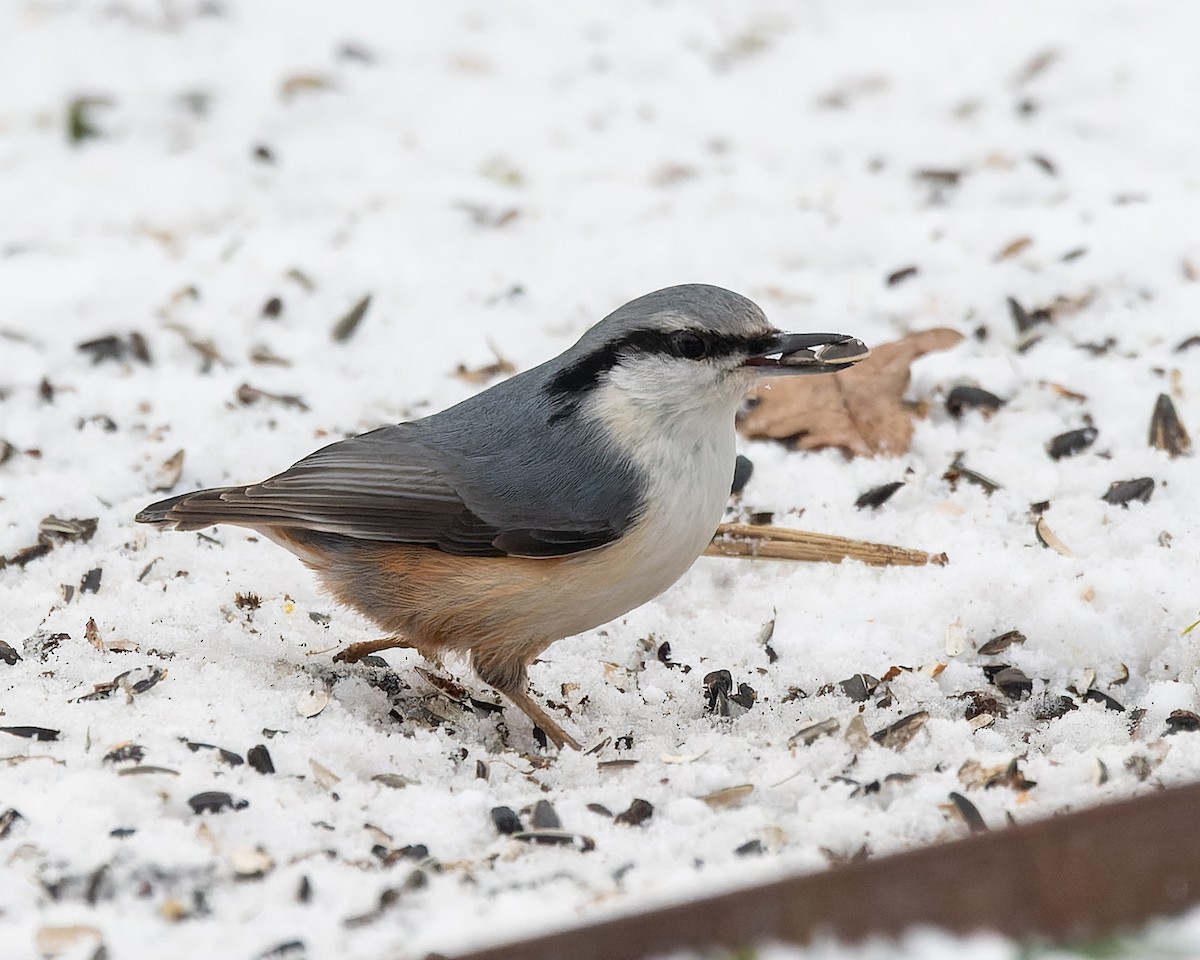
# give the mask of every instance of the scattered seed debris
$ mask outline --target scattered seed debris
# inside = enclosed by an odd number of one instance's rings
[[[1041,75],[1060,60],[1061,54],[1057,48],[1046,48],[1033,55],[1015,74],[1012,81],[1013,87],[1022,87]]]
[[[262,604],[261,598],[256,594],[252,592],[243,593],[239,591],[235,593],[234,603],[239,610],[248,610],[253,611],[259,609]]]
[[[81,579],[79,588],[81,593],[91,594],[95,594],[99,592],[102,574],[102,568],[97,567],[86,572]]]
[[[253,879],[263,877],[274,868],[274,859],[264,850],[260,847],[255,848],[239,847],[233,849],[229,855],[229,861],[235,875],[240,879]]]
[[[965,822],[971,833],[986,832],[988,828],[977,808],[972,802],[962,795],[956,792],[949,792],[949,799],[953,807]]]
[[[66,131],[68,142],[73,146],[78,146],[89,140],[100,138],[103,134],[94,122],[94,115],[97,108],[109,107],[113,106],[113,100],[106,96],[88,95],[75,96],[68,102],[66,118]]]
[[[1065,557],[1070,557],[1074,556],[1073,552],[1064,544],[1050,528],[1044,516],[1038,516],[1035,525],[1035,534],[1038,541],[1042,546],[1051,549]]]
[[[803,726],[790,737],[787,742],[790,748],[802,743],[806,746],[811,744],[824,735],[833,735],[839,728],[839,721],[832,717],[821,721],[813,721]]]
[[[656,653],[657,660],[669,669],[682,669],[685,674],[691,671],[691,666],[676,662],[671,659],[671,649],[669,641],[664,641],[659,646]]]
[[[112,682],[115,688],[121,689],[126,694],[126,703],[132,703],[134,696],[145,693],[158,684],[166,675],[166,670],[155,666],[147,666],[126,671],[118,675]]]
[[[512,834],[514,840],[550,846],[572,846],[580,852],[589,852],[595,849],[595,842],[593,838],[563,830],[552,829],[530,830]]]
[[[541,799],[534,804],[530,815],[532,827],[536,830],[561,829],[561,821],[549,800]]]
[[[126,353],[125,343],[115,333],[79,343],[75,346],[77,350],[90,356],[93,366],[97,365],[107,360],[119,361],[123,360]]]
[[[981,487],[989,495],[1001,488],[1001,484],[967,467],[964,462],[964,453],[959,451],[942,478],[955,490],[960,479]]]
[[[732,676],[730,671],[722,669],[708,673],[703,680],[706,698],[706,712],[715,714],[719,716],[728,716],[728,698],[733,686]]]
[[[207,743],[190,741],[183,739],[182,741],[191,752],[195,753],[201,750],[211,750],[216,752],[222,762],[230,766],[241,766],[244,762],[243,758],[238,754],[223,748]]]
[[[206,791],[194,795],[187,800],[194,813],[198,814],[206,812],[213,813],[218,813],[228,810],[241,810],[249,806],[249,801],[232,797],[229,793],[218,791]]]
[[[409,786],[416,785],[419,781],[394,773],[382,773],[374,775],[370,778],[372,782],[377,782],[392,789],[403,789]]]
[[[904,717],[892,724],[872,734],[871,739],[883,746],[899,752],[915,737],[929,719],[930,715],[927,711],[918,711]]]
[[[372,294],[368,293],[363,296],[351,307],[349,311],[336,322],[331,332],[331,336],[334,341],[340,343],[346,342],[354,335],[367,312],[372,300]]]
[[[0,726],[0,731],[14,736],[39,741],[57,741],[60,734],[59,730],[37,726],[19,725],[17,726]]]
[[[1171,712],[1166,721],[1167,728],[1166,735],[1184,732],[1195,732],[1200,729],[1200,715],[1192,711],[1182,709],[1178,709]]]
[[[761,840],[757,839],[753,839],[738,846],[734,851],[735,855],[743,857],[760,855],[764,853],[765,849]]]
[[[151,485],[151,492],[168,493],[173,490],[181,478],[185,457],[185,449],[179,449],[161,464]]]
[[[321,789],[332,793],[334,789],[341,780],[341,777],[314,759],[309,758],[308,764],[313,774],[314,780]]]
[[[296,711],[302,718],[313,718],[320,714],[328,705],[330,698],[326,691],[318,689],[312,689],[301,694],[296,703]]]
[[[164,323],[165,328],[178,334],[187,346],[201,358],[201,372],[206,374],[210,372],[215,364],[228,369],[234,365],[217,348],[214,340],[201,338],[184,324],[176,322]],[[185,288],[185,292],[189,289],[197,300],[199,295],[194,288]]]
[[[757,642],[763,647],[767,657],[768,663],[773,664],[778,661],[778,655],[771,645],[771,641],[774,635],[777,618],[774,611],[771,619],[762,625],[757,638]]]
[[[1092,446],[1098,436],[1099,431],[1093,427],[1085,427],[1060,434],[1051,439],[1047,445],[1047,452],[1052,459],[1058,460],[1078,454]]]
[[[130,762],[140,763],[145,755],[145,748],[138,744],[127,742],[113,747],[102,758],[103,762],[112,763]]]
[[[862,702],[868,699],[879,685],[880,680],[868,674],[858,673],[847,679],[837,682],[847,697],[853,702]]]
[[[1031,695],[1033,686],[1032,680],[1020,669],[1013,666],[1000,664],[983,667],[985,674],[994,685],[1000,688],[1009,699],[1019,700]]]
[[[989,640],[979,647],[978,654],[989,656],[998,654],[1013,644],[1023,644],[1027,639],[1025,635],[1018,630],[1010,630]]]
[[[20,549],[9,557],[0,557],[0,569],[7,565],[14,565],[23,568],[30,562],[48,554],[54,547],[62,543],[71,542],[87,543],[97,530],[98,518],[79,519],[65,519],[50,515],[40,521],[36,544]]]
[[[666,764],[684,764],[693,762],[704,756],[707,751],[693,754],[662,754],[659,759]]]
[[[368,925],[376,921],[393,906],[398,902],[403,892],[410,890],[420,889],[427,884],[428,880],[424,872],[419,869],[415,869],[409,874],[401,888],[387,888],[380,894],[377,906],[373,909],[363,914],[350,917],[343,920],[343,926],[352,929]]]
[[[250,748],[247,754],[246,759],[250,766],[258,772],[263,775],[275,773],[275,768],[271,757],[265,745],[259,744]]]
[[[1171,459],[1191,452],[1191,442],[1190,437],[1179,417],[1173,402],[1168,394],[1163,393],[1158,396],[1151,419],[1149,437],[1150,447],[1166,451]]]
[[[740,453],[735,460],[735,466],[731,489],[731,495],[740,495],[753,475],[754,466],[752,461]]]
[[[867,507],[878,509],[885,503],[900,489],[905,485],[903,481],[895,481],[872,488],[860,495],[855,501],[855,508],[862,509]]]
[[[290,957],[294,954],[303,954],[307,952],[305,940],[287,940],[267,949],[256,956],[253,960],[279,960]],[[302,879],[307,883],[307,877]]]
[[[634,799],[628,808],[613,819],[616,824],[635,826],[641,825],[652,817],[654,809],[651,803],[643,799]]]
[[[33,941],[38,955],[46,960],[64,955],[79,957],[103,958],[108,956],[108,950],[103,942],[101,930],[93,925],[76,925],[44,926],[39,928]]]
[[[1007,706],[992,695],[984,691],[969,691],[960,695],[960,699],[964,699],[969,701],[964,714],[967,721],[972,721],[982,716],[987,716],[993,719],[1007,717]]]
[[[242,405],[252,405],[261,399],[276,402],[287,408],[292,408],[305,412],[310,409],[306,402],[298,395],[271,393],[252,386],[248,383],[242,383],[237,389],[235,396]]]
[[[26,819],[14,808],[8,808],[0,812],[0,840],[5,839],[9,834],[16,823],[21,820]]]
[[[739,805],[744,799],[754,792],[754,786],[750,784],[742,784],[721,789],[714,791],[699,798],[704,803],[713,808],[726,808]]]
[[[1112,505],[1127,507],[1132,502],[1148,503],[1156,486],[1155,479],[1148,477],[1143,477],[1130,480],[1120,481],[1114,481],[1101,499]]]
[[[871,741],[871,737],[861,713],[855,713],[847,725],[843,738],[849,747],[856,753],[864,749]]]
[[[495,358],[493,362],[474,368],[468,368],[464,363],[459,363],[454,372],[455,377],[464,382],[474,385],[484,385],[499,377],[508,376],[516,372],[516,366],[510,361],[501,355],[494,345],[489,342],[489,346]]]
[[[954,418],[961,418],[968,410],[978,410],[986,417],[990,416],[1002,407],[1006,401],[993,393],[982,388],[969,385],[958,385],[953,388],[946,397],[945,404],[946,409]]]
[[[1031,237],[1027,236],[1021,236],[1012,240],[999,250],[993,256],[993,262],[1001,262],[1016,256],[1032,245],[1033,241]]]
[[[1112,697],[1102,691],[1094,688],[1090,688],[1083,695],[1082,699],[1086,701],[1091,701],[1101,703],[1109,710],[1116,712],[1126,712],[1126,707]]]
[[[335,85],[329,77],[314,73],[297,73],[284,78],[280,85],[279,96],[286,103],[301,94],[310,94],[332,89]]]
[[[1043,310],[1027,311],[1014,297],[1008,297],[1007,302],[1012,319],[1019,335],[1026,335],[1035,325],[1051,322],[1049,311]]]
[[[501,835],[512,835],[523,831],[524,827],[519,817],[514,810],[506,806],[498,806],[491,809],[490,814],[493,824]]]

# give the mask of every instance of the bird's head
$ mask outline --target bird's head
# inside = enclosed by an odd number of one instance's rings
[[[783,333],[773,326],[754,302],[723,288],[699,283],[663,288],[625,304],[590,329],[574,346],[553,361],[544,385],[548,398],[562,409],[578,407],[589,395],[604,394],[652,415],[660,412],[664,418],[690,413],[705,416],[733,409],[749,387],[761,377],[837,372],[868,356],[870,352],[861,341],[844,335]]]

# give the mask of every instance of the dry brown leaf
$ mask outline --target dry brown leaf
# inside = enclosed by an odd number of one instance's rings
[[[739,417],[738,428],[744,436],[754,439],[773,439],[783,441],[798,449],[840,448],[850,456],[884,454],[897,455],[906,452],[911,441],[913,412],[902,400],[910,381],[912,362],[927,353],[954,347],[964,336],[950,328],[936,328],[909,334],[902,339],[873,348],[871,356],[847,370],[824,376],[781,378],[756,389],[749,397],[748,408]]]

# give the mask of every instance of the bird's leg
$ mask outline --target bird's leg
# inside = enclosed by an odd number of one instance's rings
[[[369,641],[352,643],[334,655],[333,662],[356,663],[364,657],[386,649],[411,647],[409,641],[399,636],[392,636]]]
[[[517,707],[560,748],[568,746],[578,751],[582,748],[577,741],[562,729],[534,699],[528,691],[528,681],[525,665],[519,661],[505,660],[489,660],[477,650],[472,653],[473,666],[476,673],[483,681],[505,696]]]

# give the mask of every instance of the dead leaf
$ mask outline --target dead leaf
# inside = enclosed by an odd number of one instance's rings
[[[782,378],[756,389],[747,400],[747,408],[739,415],[738,428],[745,437],[775,439],[804,450],[838,447],[851,456],[898,455],[907,451],[911,439],[913,412],[902,402],[911,378],[911,362],[929,352],[948,349],[963,340],[963,335],[949,328],[935,328],[910,334],[902,339],[873,348],[871,356],[847,370],[825,376]]]

